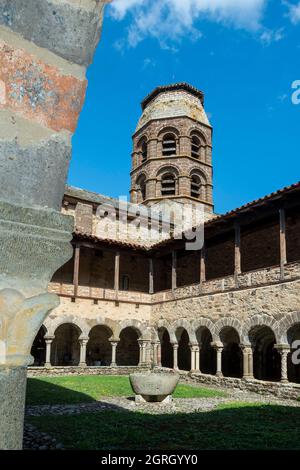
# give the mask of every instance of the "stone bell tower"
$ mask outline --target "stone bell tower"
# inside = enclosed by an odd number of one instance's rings
[[[203,203],[206,213],[213,213],[212,182],[213,169],[212,164],[212,128],[204,109],[204,94],[199,90],[185,83],[157,87],[142,103],[143,112],[133,136],[133,144],[131,182],[131,202],[149,205],[167,200],[172,200],[182,203]]]

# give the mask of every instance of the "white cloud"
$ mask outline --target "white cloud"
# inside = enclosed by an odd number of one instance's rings
[[[267,46],[275,42],[278,42],[284,39],[284,30],[283,28],[279,28],[281,29],[273,30],[265,29],[260,36],[260,39],[263,44]]]
[[[252,31],[259,30],[265,6],[268,0],[115,0],[111,5],[111,13],[114,18],[121,21],[127,14],[131,15],[131,21],[128,33],[128,41],[130,46],[134,47],[146,37],[149,36],[157,38],[164,47],[167,40],[179,40],[186,35],[195,40],[201,37],[201,32],[196,29],[195,23],[198,19],[203,18],[213,21]]]
[[[300,2],[297,4],[292,4],[288,2],[284,2],[284,4],[288,7],[289,11],[288,15],[290,19],[293,24],[297,24],[300,23]]]

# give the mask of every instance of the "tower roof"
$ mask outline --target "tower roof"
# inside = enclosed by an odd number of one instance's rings
[[[150,102],[160,94],[165,92],[180,91],[186,91],[200,99],[201,102],[204,107],[204,93],[200,90],[196,88],[185,82],[181,82],[183,83],[169,84],[171,85],[160,86],[156,88],[148,95],[146,97],[141,103],[142,107],[143,111],[144,110]]]
[[[142,102],[142,115],[137,125],[136,132],[138,132],[148,123],[153,120],[170,119],[174,119],[180,117],[186,117],[202,123],[210,127],[210,123],[204,109],[204,93],[187,83],[177,83],[164,86],[160,86],[154,89]]]

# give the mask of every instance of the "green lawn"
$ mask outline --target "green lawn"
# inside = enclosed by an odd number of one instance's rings
[[[103,397],[116,396],[134,396],[127,376],[66,376],[62,377],[40,378],[34,378],[28,379],[27,392],[27,405],[54,404],[86,403],[99,400]],[[218,397],[226,396],[224,392],[206,388],[179,384],[174,394],[174,398]]]
[[[53,416],[33,417],[28,420],[39,429],[52,435],[68,449],[121,450],[177,450],[183,449],[190,450],[259,449],[300,449],[300,408],[257,404],[233,403],[219,406],[217,410],[203,413],[163,415],[152,415],[126,411],[122,412],[110,411],[92,414],[85,414],[66,416]]]

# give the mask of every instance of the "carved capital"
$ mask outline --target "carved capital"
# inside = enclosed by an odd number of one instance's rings
[[[32,363],[33,359],[30,354],[30,350],[34,339],[44,319],[51,310],[59,305],[59,300],[56,295],[47,293],[28,298],[18,291],[13,289],[4,289],[0,291],[0,367],[21,366],[27,366]]]

